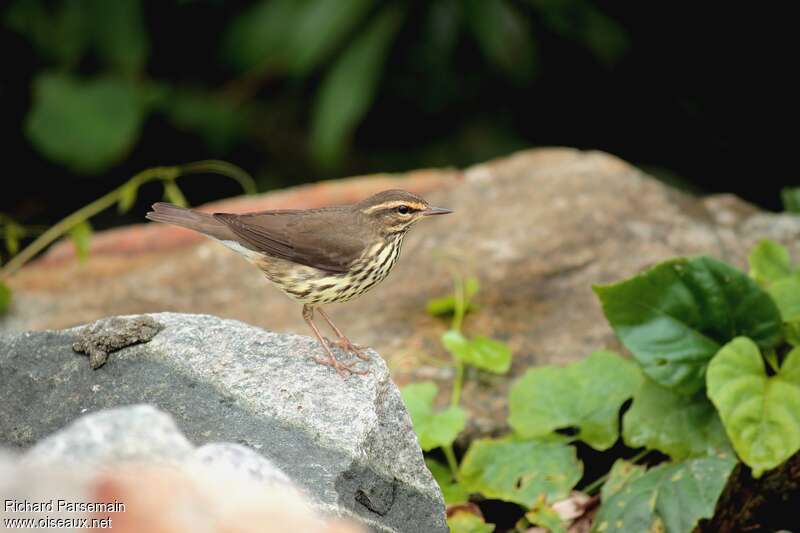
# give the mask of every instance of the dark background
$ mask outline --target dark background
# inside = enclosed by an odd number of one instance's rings
[[[388,0],[295,0],[292,12],[286,0],[239,1],[191,0],[14,0],[0,4],[4,66],[0,79],[4,159],[0,211],[26,225],[48,225],[114,188],[147,167],[215,158],[231,161],[253,174],[261,191],[338,176],[436,166],[464,166],[527,147],[561,145],[608,151],[665,180],[700,193],[733,192],[768,209],[781,210],[780,189],[798,183],[794,162],[796,87],[790,84],[798,65],[791,13],[779,4],[581,1],[577,0]],[[241,192],[234,181],[203,174],[178,181],[192,205]],[[145,185],[132,211],[122,215],[112,209],[92,220],[96,228],[140,221],[147,204],[162,197],[159,184]],[[94,147],[118,133],[117,120],[135,107],[135,126],[121,136],[123,144],[94,161]],[[108,103],[88,86],[106,79],[135,93],[137,106],[109,97]],[[313,39],[334,30],[340,32],[303,63],[296,59]],[[61,79],[45,96],[42,78]],[[338,71],[339,89],[329,87]]]

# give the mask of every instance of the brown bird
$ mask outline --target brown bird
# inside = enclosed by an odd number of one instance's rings
[[[387,190],[374,195],[356,204],[303,210],[274,210],[240,214],[217,213],[209,214],[179,207],[166,203],[156,203],[146,216],[150,220],[182,226],[202,233],[237,251],[263,271],[267,278],[291,298],[303,304],[302,316],[309,325],[325,351],[327,359],[314,358],[318,363],[331,366],[339,372],[362,373],[352,370],[353,363],[346,365],[336,360],[330,346],[337,346],[365,360],[370,359],[336,327],[319,305],[348,301],[363,294],[387,277],[398,258],[404,237],[413,224],[426,216],[452,213],[449,209],[433,207],[417,195],[401,190]],[[331,328],[339,340],[331,342],[323,336],[314,321],[315,308]]]

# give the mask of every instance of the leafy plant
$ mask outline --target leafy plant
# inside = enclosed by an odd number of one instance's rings
[[[164,188],[164,198],[181,206],[189,205],[175,181],[181,176],[200,173],[216,173],[236,180],[247,193],[255,193],[255,184],[248,174],[234,165],[221,161],[208,160],[170,167],[157,167],[145,170],[134,176],[124,184],[68,216],[37,236],[37,238],[17,253],[21,238],[38,232],[20,225],[8,217],[0,214],[0,227],[5,235],[6,247],[13,257],[0,268],[0,314],[8,308],[12,292],[2,279],[10,276],[53,242],[64,235],[68,235],[75,245],[78,257],[82,260],[88,258],[92,229],[88,219],[116,204],[120,213],[128,212],[135,202],[139,187],[151,181],[160,181]]]
[[[788,187],[781,190],[781,197],[784,209],[787,212],[796,214],[800,212],[800,188],[796,187]]]
[[[197,133],[215,153],[226,151],[240,136],[260,137],[261,124],[251,116],[261,109],[259,89],[267,85],[276,111],[295,95],[299,107],[310,94],[313,104],[310,113],[297,113],[297,121],[308,121],[310,133],[302,136],[319,169],[337,169],[347,152],[354,132],[378,100],[394,86],[412,83],[423,90],[410,92],[423,108],[444,89],[452,94],[461,87],[456,54],[463,43],[477,50],[484,62],[476,67],[516,84],[536,76],[540,59],[534,28],[575,42],[605,65],[615,64],[628,49],[624,28],[586,0],[550,1],[510,0],[438,0],[422,3],[403,0],[379,3],[369,0],[256,0],[240,7],[205,6],[219,11],[219,20],[228,24],[211,32],[222,37],[209,47],[220,49],[212,72],[229,67],[229,78],[218,87],[186,86],[182,79],[153,79],[151,71],[164,72],[162,64],[149,69],[153,45],[160,35],[151,35],[141,0],[14,0],[1,11],[3,25],[27,39],[37,53],[41,69],[33,78],[33,98],[26,122],[26,133],[33,146],[48,158],[78,173],[100,173],[124,158],[139,140],[142,124],[153,112],[163,114],[176,128]],[[399,83],[384,84],[384,78],[404,69]],[[389,72],[386,61],[394,55],[396,68]]]
[[[761,241],[750,254],[750,277],[724,262],[707,257],[679,258],[663,262],[627,280],[595,288],[609,323],[634,360],[603,350],[567,367],[544,366],[529,369],[510,387],[508,421],[512,434],[472,441],[454,475],[445,477],[442,465],[428,460],[437,480],[447,489],[447,504],[461,503],[471,493],[518,504],[527,511],[516,528],[521,532],[533,523],[557,532],[567,528],[553,504],[569,495],[581,478],[582,466],[571,443],[579,440],[600,451],[609,449],[620,437],[627,446],[641,450],[631,460],[618,460],[609,472],[582,487],[590,495],[600,489],[602,505],[594,520],[593,532],[642,532],[658,530],[676,533],[691,532],[702,518],[710,518],[737,457],[758,477],[800,451],[800,347],[796,347],[800,325],[800,267],[793,265],[786,249],[771,241]],[[638,463],[653,450],[665,454],[669,459],[650,468]],[[462,282],[453,300],[452,311],[463,316],[465,290]],[[461,340],[451,331],[446,334],[453,354],[458,354]],[[449,301],[439,299],[430,308],[445,311]],[[619,413],[629,404],[619,428]]]
[[[466,365],[494,373],[506,373],[510,367],[511,350],[501,342],[484,337],[467,338],[461,331],[464,317],[469,310],[477,308],[471,302],[480,288],[476,278],[463,278],[454,272],[453,277],[454,290],[453,295],[431,301],[428,306],[429,313],[435,316],[452,315],[451,326],[442,336],[442,344],[450,354],[455,368],[455,376],[449,406],[443,410],[436,411],[433,406],[438,390],[435,384],[428,382],[408,385],[402,389],[402,395],[407,407],[422,448],[427,452],[440,447],[448,463],[449,471],[431,459],[428,464],[446,495],[449,503],[459,503],[467,500],[469,486],[461,482],[462,475],[452,446],[458,435],[465,427],[466,415],[459,405]]]

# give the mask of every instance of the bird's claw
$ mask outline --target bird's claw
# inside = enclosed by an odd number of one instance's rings
[[[344,351],[354,354],[359,358],[365,361],[369,361],[370,357],[363,352],[364,348],[363,347],[353,343],[347,337],[342,337],[334,341],[331,340],[325,337],[325,341],[329,347],[337,347]]]
[[[322,365],[333,367],[341,376],[345,377],[349,374],[363,375],[367,375],[369,371],[364,371],[354,370],[352,367],[358,363],[358,361],[354,361],[348,364],[344,364],[338,361],[333,357],[326,359],[322,359],[314,357],[315,362]]]

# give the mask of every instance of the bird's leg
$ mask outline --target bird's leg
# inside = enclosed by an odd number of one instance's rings
[[[340,331],[320,306],[317,309],[323,318],[337,335],[338,339],[337,341],[327,341],[331,344],[333,344],[349,352],[354,354],[361,359],[367,361],[371,359],[363,352],[361,347],[353,343]]]
[[[320,344],[328,355],[328,359],[321,359],[314,357],[315,362],[319,364],[330,366],[336,369],[340,374],[344,375],[348,372],[354,374],[365,375],[366,371],[354,371],[351,367],[358,362],[354,362],[349,365],[345,365],[337,361],[330,348],[327,344],[313,320],[314,310],[313,306],[306,304],[303,307],[302,315],[304,319],[311,328]]]

